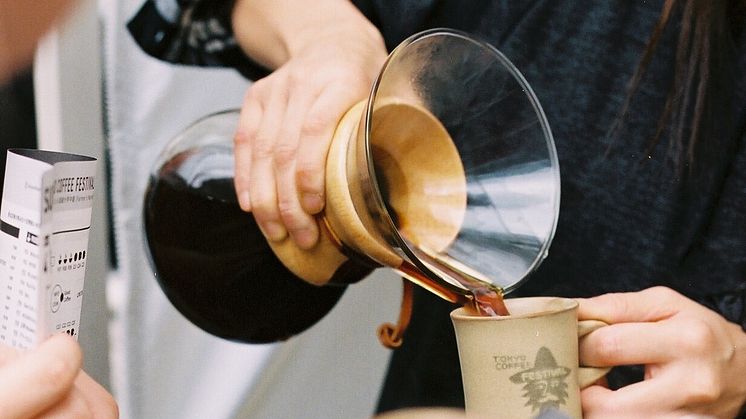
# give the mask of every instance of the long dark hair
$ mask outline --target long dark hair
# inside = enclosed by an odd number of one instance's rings
[[[734,39],[743,28],[746,17],[746,0],[665,0],[660,17],[649,39],[638,66],[628,85],[628,93],[619,115],[609,132],[613,137],[618,133],[626,118],[634,95],[653,57],[660,39],[670,22],[678,20],[680,28],[678,35],[673,76],[655,133],[650,137],[645,155],[649,155],[667,132],[669,141],[666,147],[678,170],[684,167],[694,168],[698,155],[710,136],[717,135],[719,129],[731,122],[726,120],[733,86],[729,84],[734,78],[735,54]]]

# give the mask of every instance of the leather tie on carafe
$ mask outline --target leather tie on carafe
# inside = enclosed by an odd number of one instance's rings
[[[402,277],[402,297],[398,319],[396,324],[387,322],[380,325],[377,330],[377,335],[380,343],[386,348],[393,349],[400,347],[403,342],[403,338],[411,319],[413,308],[413,301],[414,283]],[[353,251],[342,243],[330,228],[326,219],[322,216],[323,223],[320,223],[321,234],[326,234],[342,253],[349,257],[349,261],[341,266],[330,281],[328,285],[347,285],[351,283],[357,282],[358,278],[353,275],[346,275],[346,265],[351,265],[355,263],[374,269],[381,267],[381,265],[370,258]]]
[[[379,326],[377,333],[379,340],[382,345],[390,349],[398,348],[403,342],[403,338],[411,318],[413,309],[413,301],[414,283],[402,277],[402,284],[403,292],[399,315],[397,324],[385,323]]]

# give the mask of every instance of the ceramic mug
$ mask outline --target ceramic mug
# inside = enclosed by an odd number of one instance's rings
[[[581,418],[580,390],[596,381],[607,373],[609,369],[579,366],[578,345],[579,338],[606,324],[596,320],[577,321],[578,302],[572,299],[555,297],[529,297],[504,300],[511,315],[494,317],[481,316],[465,308],[459,308],[450,313],[455,330],[462,373],[467,413],[481,414],[504,418],[568,417]]]

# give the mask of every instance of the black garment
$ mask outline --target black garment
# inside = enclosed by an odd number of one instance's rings
[[[633,100],[619,136],[606,136],[624,102],[627,86],[661,10],[663,1],[631,2],[625,0],[598,2],[543,0],[529,1],[387,0],[355,0],[358,6],[381,30],[389,50],[414,33],[432,27],[449,27],[475,34],[496,46],[520,69],[541,102],[553,132],[560,162],[562,191],[560,217],[549,257],[513,296],[546,295],[586,297],[610,292],[639,290],[656,285],[666,285],[719,312],[731,322],[746,323],[746,33],[734,33],[736,50],[732,85],[733,103],[724,102],[717,112],[723,122],[719,132],[704,140],[708,145],[697,157],[699,168],[678,172],[667,149],[669,134],[649,154],[644,151],[655,130],[673,72],[677,24],[670,24]],[[420,289],[416,294],[414,316],[402,347],[394,353],[378,409],[382,411],[409,406],[464,406],[454,337],[448,314],[453,307]],[[618,368],[610,375],[617,387],[640,378],[639,370]],[[245,59],[237,68],[245,75],[261,75],[267,71]],[[189,52],[171,55],[177,61],[188,58]],[[148,40],[133,34],[148,52]],[[147,19],[141,12],[134,20]]]

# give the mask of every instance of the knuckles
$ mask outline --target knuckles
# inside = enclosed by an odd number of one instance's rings
[[[679,352],[686,353],[696,356],[710,356],[714,354],[717,349],[717,337],[715,332],[709,323],[698,318],[690,318],[685,321],[681,321],[677,331],[677,336],[679,343]]]
[[[310,161],[299,159],[296,164],[296,183],[298,186],[299,192],[308,193],[313,193],[321,195],[323,192],[323,179],[319,185],[318,183],[320,173],[323,177],[324,169],[324,165]]]
[[[271,85],[274,78],[272,75],[266,77],[253,82],[246,92],[245,97],[245,102],[254,101],[261,101],[263,97],[267,96],[267,92],[271,91]]]
[[[617,333],[614,333],[612,329],[606,330],[601,330],[601,329],[595,332],[592,358],[598,366],[610,365],[614,365],[615,361],[620,359],[624,353],[624,344]]]
[[[252,143],[252,139],[256,136],[256,130],[248,127],[239,127],[235,134],[233,139],[235,147],[242,147],[248,145]]]
[[[652,295],[653,299],[660,301],[660,305],[670,305],[682,300],[683,296],[676,291],[668,287],[664,286],[655,286],[643,291],[648,293]]]
[[[297,154],[298,147],[297,143],[283,142],[278,142],[275,146],[273,152],[273,158],[274,162],[277,167],[282,168],[286,167],[290,165],[295,161]]]
[[[275,152],[275,147],[273,143],[274,139],[262,134],[258,134],[255,138],[257,140],[253,142],[252,155],[253,160],[259,160],[268,159],[273,157]]]
[[[317,113],[312,113],[307,116],[302,125],[300,134],[302,138],[307,137],[316,138],[320,137],[326,133],[331,131],[332,127],[331,126],[333,122],[329,118]]]
[[[273,200],[267,197],[258,196],[254,190],[251,197],[252,213],[257,222],[262,223],[272,221],[277,221],[277,217],[275,209],[275,204]]]

